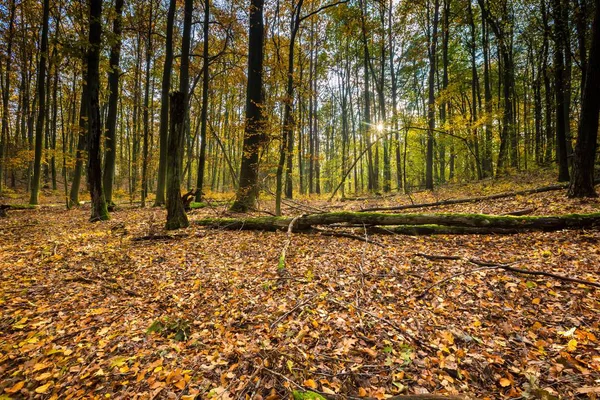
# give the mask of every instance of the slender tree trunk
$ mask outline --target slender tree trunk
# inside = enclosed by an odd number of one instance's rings
[[[180,191],[182,171],[182,161],[184,141],[186,110],[185,112],[185,100],[186,96],[184,92],[175,92],[170,95],[170,129],[168,149],[167,184],[168,185],[166,202],[167,210],[167,221],[165,227],[168,230],[172,230],[187,227],[189,224],[182,200]]]
[[[119,79],[121,71],[119,66],[120,62],[122,23],[122,16],[124,0],[115,0],[115,17],[113,23],[113,27],[114,41],[111,47],[110,60],[109,58],[110,68],[108,79],[109,88],[108,113],[106,124],[106,134],[103,185],[106,201],[109,206],[113,206],[113,185],[115,172],[116,150],[117,143],[116,138],[117,109],[118,105],[119,89]]]
[[[259,192],[258,179],[259,150],[264,134],[263,122],[264,118],[263,108],[263,55],[264,37],[263,10],[264,0],[251,0],[249,22],[248,78],[246,96],[246,116],[239,186],[235,201],[231,208],[232,210],[245,212],[251,208],[255,207]]]
[[[592,32],[592,41],[588,64],[586,69],[587,75],[585,82],[580,123],[579,124],[577,142],[575,150],[573,169],[568,193],[569,197],[597,197],[594,187],[594,163],[596,156],[598,128],[600,109],[600,75],[597,71],[600,71],[600,0],[595,0],[595,11]]]
[[[567,143],[567,126],[568,122],[565,110],[567,108],[566,93],[567,89],[566,85],[565,56],[565,51],[567,47],[564,24],[568,22],[563,20],[564,14],[562,10],[562,0],[553,0],[554,28],[554,38],[555,42],[554,59],[555,88],[556,102],[556,136],[558,165],[559,169],[558,178],[559,182],[569,181],[569,177]]]
[[[102,186],[102,177],[100,153],[100,144],[102,129],[100,118],[99,89],[99,65],[102,23],[101,19],[102,9],[102,0],[90,0],[89,43],[90,47],[88,52],[87,65],[88,69],[87,76],[87,82],[89,89],[89,143],[88,166],[88,184],[91,197],[91,212],[90,221],[92,222],[109,219],[106,203]]]
[[[43,130],[46,116],[45,97],[45,85],[46,63],[48,48],[49,0],[44,0],[43,5],[42,35],[41,40],[37,83],[38,93],[38,112],[36,124],[35,135],[34,171],[32,185],[31,189],[30,204],[34,205],[38,205],[38,196],[40,183],[43,137]]]
[[[146,47],[145,85],[144,104],[143,116],[144,122],[143,151],[142,178],[141,207],[145,207],[146,203],[146,199],[148,192],[148,170],[149,158],[148,160],[150,127],[149,125],[150,91],[151,80],[150,82],[150,73],[152,53],[152,43],[153,7],[153,1],[149,1],[150,5]]]
[[[171,80],[171,76],[173,57],[173,35],[174,17],[176,6],[176,0],[170,0],[167,18],[167,26],[165,48],[165,57],[162,77],[161,98],[159,137],[159,159],[158,178],[155,203],[154,206],[160,206],[164,204],[165,200],[165,188],[167,157],[168,136],[169,124],[169,95]]]
[[[428,51],[429,55],[428,97],[428,125],[426,162],[426,172],[425,183],[426,189],[433,190],[433,164],[434,142],[435,118],[435,95],[434,91],[435,87],[436,54],[438,30],[439,10],[439,0],[434,0],[434,5],[432,25],[429,35],[429,47]],[[428,3],[428,10],[428,16],[430,12]]]
[[[208,101],[209,79],[209,27],[210,5],[210,0],[204,0],[203,42],[203,74],[202,97],[201,123],[200,134],[200,145],[198,167],[196,191],[196,196],[195,200],[199,203],[202,199],[202,191],[204,184],[204,179],[206,159],[207,124],[208,114]]]
[[[2,102],[2,119],[0,135],[0,194],[3,190],[4,174],[6,163],[6,155],[8,151],[9,135],[9,108],[10,86],[12,59],[12,48],[14,32],[14,25],[16,5],[16,0],[11,0],[9,8],[9,24],[7,41],[6,46],[6,60],[5,77],[3,85]]]

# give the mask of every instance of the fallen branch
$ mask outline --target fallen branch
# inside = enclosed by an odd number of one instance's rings
[[[417,253],[414,255],[431,260],[464,260],[473,264],[480,266],[481,268],[471,270],[455,274],[434,283],[427,287],[422,293],[417,296],[417,299],[423,298],[432,288],[440,285],[457,277],[487,269],[502,269],[508,271],[527,275],[544,276],[556,279],[561,281],[581,284],[600,288],[600,283],[566,276],[543,271],[528,270],[511,266],[517,263],[503,264],[479,260],[472,258],[464,258],[459,256],[445,255],[430,255],[421,253]]]
[[[377,207],[365,208],[358,211],[362,212],[385,211],[393,211],[410,209],[432,207],[476,202],[499,199],[524,195],[560,190],[568,188],[568,183],[564,184],[559,184],[546,186],[538,188],[519,191],[506,192],[492,195],[467,198],[454,199],[450,199],[434,202],[402,205],[398,206],[384,207]],[[596,180],[595,184],[600,183],[600,180]]]
[[[303,302],[299,303],[294,307],[292,309],[285,313],[270,325],[270,329],[273,329],[275,326],[289,315],[298,309],[312,302],[317,295],[313,295],[308,299]]]

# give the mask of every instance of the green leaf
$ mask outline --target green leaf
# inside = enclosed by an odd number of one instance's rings
[[[327,400],[326,398],[319,394],[311,391],[300,391],[296,390],[292,392],[294,400]]]

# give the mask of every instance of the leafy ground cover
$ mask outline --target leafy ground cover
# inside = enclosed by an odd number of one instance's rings
[[[164,237],[165,211],[151,208],[121,207],[108,222],[88,224],[89,209],[70,210],[43,206],[35,210],[13,210],[0,223],[0,398],[47,398],[290,399],[292,391],[310,390],[332,398],[383,398],[402,393],[460,394],[474,398],[596,398],[600,393],[600,290],[592,287],[477,267],[468,258],[551,272],[600,282],[600,234],[599,230],[507,235],[421,236],[369,235],[366,242],[344,237],[294,234],[286,253],[286,270],[278,270],[278,260],[287,237],[285,232],[236,232],[193,226]],[[600,211],[600,200],[569,200],[559,191],[487,202],[440,207],[434,211],[499,213],[534,207],[533,215]],[[446,188],[434,194],[420,193],[412,196],[415,202],[518,189],[514,184],[490,183]],[[312,201],[311,207],[346,209],[411,202],[405,195],[392,198],[335,203]],[[223,214],[224,206],[192,210],[190,220]],[[429,260],[416,253],[462,256],[461,260]],[[542,178],[520,186],[542,184]],[[290,216],[301,211],[287,209]]]

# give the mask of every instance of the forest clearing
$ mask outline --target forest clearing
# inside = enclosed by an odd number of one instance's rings
[[[600,288],[493,268],[493,263],[553,273],[599,284],[600,233],[597,229],[496,235],[411,235],[367,233],[364,227],[326,229],[329,232],[347,232],[355,237],[327,236],[321,233],[291,233],[283,274],[278,262],[288,237],[286,230],[275,232],[231,230],[198,226],[194,221],[225,216],[249,217],[229,213],[225,204],[190,211],[190,227],[165,234],[165,210],[122,205],[107,222],[88,224],[89,207],[72,210],[41,205],[38,209],[11,210],[0,226],[0,301],[1,307],[0,372],[5,398],[61,398],[283,399],[308,390],[328,398],[388,398],[393,395],[431,393],[481,399],[522,398],[596,398],[600,391]],[[599,199],[566,199],[564,189],[523,196],[403,211],[421,213],[481,213],[497,215],[527,209],[532,216],[600,213]],[[444,187],[437,191],[393,196],[383,199],[336,202],[297,200],[296,207],[343,210],[427,202],[540,187],[552,182],[540,176],[533,179],[514,179]],[[301,211],[285,208],[285,215],[298,215]],[[487,267],[469,261],[491,263]],[[434,256],[457,256],[454,260]]]

